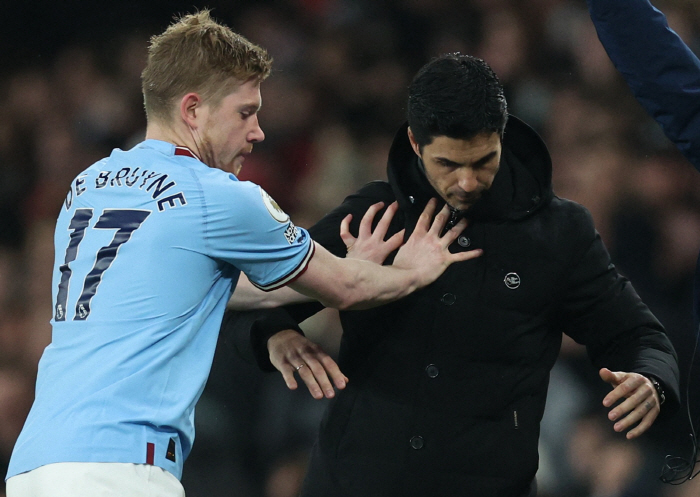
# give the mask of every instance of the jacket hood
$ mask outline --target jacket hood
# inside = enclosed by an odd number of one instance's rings
[[[473,220],[486,221],[497,221],[518,220],[529,216],[549,203],[553,196],[551,180],[552,174],[551,158],[544,142],[532,128],[516,117],[511,115],[505,127],[500,168],[490,189],[484,193],[481,199],[466,211],[458,213]],[[390,150],[388,162],[388,178],[401,209],[418,217],[430,198],[441,198],[428,181],[410,144],[407,133],[408,123],[405,124],[397,131]]]

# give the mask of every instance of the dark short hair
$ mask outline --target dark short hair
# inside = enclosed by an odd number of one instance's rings
[[[445,136],[458,139],[470,139],[483,132],[494,132],[502,136],[507,120],[507,105],[503,89],[496,75],[487,63],[476,57],[455,53],[443,55],[434,59],[420,69],[410,85],[407,112],[408,122],[415,139],[420,147],[430,144],[436,136]]]

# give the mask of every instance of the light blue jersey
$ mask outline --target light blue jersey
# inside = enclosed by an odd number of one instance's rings
[[[306,230],[296,228],[262,188],[198,161],[189,150],[156,140],[147,140],[129,151],[115,150],[109,157],[91,166],[74,180],[58,219],[55,237],[56,259],[53,276],[54,309],[52,342],[46,349],[39,364],[35,401],[12,455],[7,478],[52,462],[118,462],[155,464],[179,478],[194,438],[194,408],[208,377],[223,313],[240,270],[246,273],[253,283],[266,290],[285,285],[304,271],[313,253],[313,244]]]

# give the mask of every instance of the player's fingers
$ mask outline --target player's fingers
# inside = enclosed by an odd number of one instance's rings
[[[453,243],[466,228],[468,223],[466,219],[462,218],[456,225],[446,232],[442,238],[443,246],[448,247]]]
[[[305,362],[309,370],[312,372],[316,386],[306,384],[316,391],[316,387],[318,387],[320,391],[321,397],[325,395],[328,398],[332,398],[335,394],[332,383],[328,377],[327,371],[321,362],[326,354],[320,351],[316,356],[316,357],[308,355],[304,357]]]
[[[294,376],[294,368],[289,364],[284,364],[276,367],[282,375],[286,385],[291,390],[295,390],[298,386]]]
[[[361,221],[359,229],[359,238],[368,238],[372,236],[372,225],[377,212],[383,208],[384,204],[383,202],[379,202],[370,206],[364,215]]]
[[[330,356],[326,355],[321,361],[324,369],[330,377],[336,387],[340,389],[344,389],[347,383],[347,377],[342,373],[337,364]]]
[[[430,226],[431,221],[437,204],[437,200],[435,198],[431,198],[426,205],[417,222],[414,232],[427,232]]]
[[[446,224],[448,219],[450,215],[449,207],[446,203],[435,217],[430,228],[429,233],[439,237]]]
[[[340,236],[349,251],[352,246],[355,243],[356,239],[350,232],[349,226],[352,219],[352,214],[348,214],[341,222],[340,229]]]
[[[383,240],[387,232],[389,226],[398,208],[398,202],[394,201],[385,211],[377,225],[374,231],[375,235],[380,237]]]
[[[479,257],[483,254],[483,249],[474,249],[474,250],[463,252],[454,253],[449,254],[448,261],[451,264],[456,262],[460,262],[470,260]]]
[[[386,247],[389,253],[394,251],[401,247],[404,242],[405,230],[406,229],[402,229],[402,230],[398,232],[386,241]]]
[[[306,363],[301,363],[295,367],[295,369],[301,379],[306,385],[309,391],[313,398],[317,399],[321,399],[324,395],[322,389],[316,379],[315,375],[310,366]]]

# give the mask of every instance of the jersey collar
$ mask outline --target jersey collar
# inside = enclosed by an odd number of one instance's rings
[[[188,148],[183,146],[175,146],[175,148],[174,155],[179,156],[186,156],[194,158],[199,160],[197,156]]]

